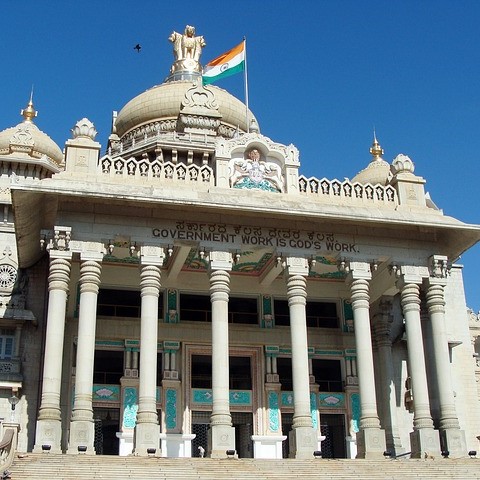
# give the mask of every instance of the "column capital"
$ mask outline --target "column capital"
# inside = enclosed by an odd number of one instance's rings
[[[106,252],[105,246],[99,242],[95,242],[81,241],[71,240],[69,243],[69,248],[71,252],[80,254],[80,259],[86,261],[90,260],[98,262],[101,262]]]
[[[429,270],[427,266],[400,265],[392,264],[390,267],[390,272],[397,278],[396,282],[399,289],[401,289],[404,285],[409,284],[414,284],[418,285],[422,284],[424,278],[429,278]]]
[[[73,253],[70,251],[58,250],[50,249],[48,252],[51,260],[58,259],[62,259],[67,261],[71,261]]]
[[[309,264],[307,258],[299,257],[287,256],[285,259],[285,270],[288,275],[295,275],[308,276],[309,270]]]
[[[209,252],[208,258],[209,268],[212,271],[218,270],[231,271],[233,264],[233,258],[231,253],[227,251],[216,251],[214,250]]]
[[[355,280],[366,280],[368,281],[372,279],[372,276],[370,263],[345,260],[339,261],[337,266],[340,271],[346,273],[346,280],[347,284],[351,283]]]
[[[166,256],[165,250],[163,247],[155,246],[150,246],[141,246],[139,254],[140,262],[141,265],[163,266],[164,261]]]

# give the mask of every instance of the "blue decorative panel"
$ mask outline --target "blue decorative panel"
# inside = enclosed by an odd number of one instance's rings
[[[359,430],[359,426],[361,414],[360,395],[357,393],[355,393],[351,395],[351,406],[352,414],[353,430],[356,432],[360,431]]]
[[[229,401],[231,405],[251,405],[252,403],[252,398],[251,391],[230,391],[229,394]]]
[[[92,400],[95,402],[120,402],[120,387],[117,385],[108,385],[94,384],[93,386],[92,395],[93,393]]]
[[[234,390],[229,392],[229,400],[230,404],[240,406],[238,405],[248,406],[252,405],[252,395],[251,391],[238,391]],[[208,404],[212,404],[213,398],[212,390],[208,389],[192,389],[193,403]]]
[[[273,432],[279,431],[279,413],[278,394],[275,392],[269,392],[268,397],[269,421],[269,429]]]
[[[319,403],[319,407],[330,408],[345,408],[345,394],[341,393],[321,393],[318,395]]]
[[[315,430],[318,428],[317,415],[317,413],[316,396],[314,392],[310,392],[310,405],[312,421],[312,425]]]
[[[194,389],[192,390],[193,398],[193,402],[195,403],[212,404],[213,397],[212,392],[211,390],[199,389]]]
[[[281,402],[282,406],[293,406],[294,402],[294,397],[293,392],[282,392],[281,395]]]
[[[128,428],[134,428],[136,423],[136,417],[138,409],[138,400],[137,389],[133,387],[126,387],[124,391],[124,402],[123,423],[123,427]]]
[[[166,392],[166,429],[175,429],[177,425],[177,404],[176,406],[177,398],[177,391],[174,389],[167,389]]]

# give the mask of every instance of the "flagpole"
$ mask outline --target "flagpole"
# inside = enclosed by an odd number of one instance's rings
[[[248,134],[250,130],[249,115],[249,107],[248,86],[248,80],[247,59],[246,38],[244,35],[243,42],[244,40],[245,62],[244,76],[245,94],[246,114],[247,132]]]

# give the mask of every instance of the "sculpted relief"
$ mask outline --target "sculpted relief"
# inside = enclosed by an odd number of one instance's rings
[[[242,159],[232,159],[229,163],[229,176],[230,186],[233,188],[257,189],[269,191],[284,192],[284,181],[280,166],[276,163],[263,160],[260,152],[256,147],[247,152],[246,158]]]

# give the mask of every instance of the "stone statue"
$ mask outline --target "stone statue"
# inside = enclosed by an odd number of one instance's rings
[[[202,52],[202,48],[207,44],[202,36],[195,36],[195,29],[193,26],[187,25],[183,34],[174,31],[169,37],[169,41],[172,42],[175,61],[171,68],[171,73],[182,71],[193,71],[201,73],[201,67],[199,61]]]

